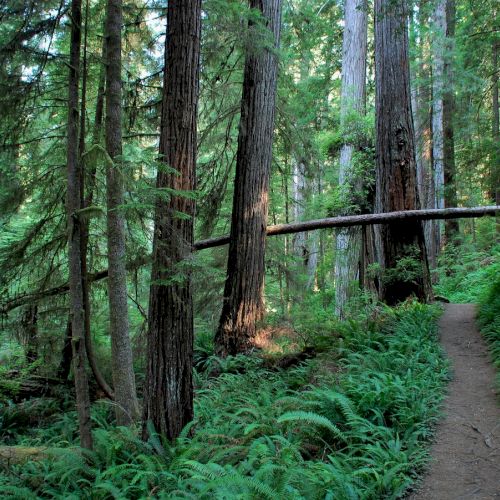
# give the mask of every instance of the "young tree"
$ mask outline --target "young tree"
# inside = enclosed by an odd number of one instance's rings
[[[164,165],[157,170],[157,189],[164,191],[174,191],[168,199],[162,194],[157,196],[153,248],[152,280],[150,294],[148,326],[147,369],[145,387],[143,436],[148,436],[147,423],[151,422],[156,431],[172,439],[178,436],[182,429],[193,417],[193,394],[192,371],[193,341],[193,304],[189,261],[192,252],[195,203],[189,192],[179,195],[179,191],[192,192],[195,188],[196,143],[201,19],[201,0],[187,2],[180,0],[170,0],[168,4],[164,81],[160,144],[160,156]]]
[[[215,340],[217,353],[222,356],[232,355],[249,350],[256,332],[256,322],[262,318],[264,313],[263,301],[265,244],[268,207],[268,191],[272,152],[278,64],[276,52],[279,43],[281,0],[250,0],[250,7],[259,10],[267,27],[268,35],[263,37],[260,23],[249,22],[249,43],[246,54],[237,156],[227,277],[225,285],[222,312]]]
[[[107,237],[108,259],[108,285],[113,381],[115,397],[117,424],[128,425],[139,417],[139,408],[136,393],[132,351],[130,342],[129,331],[125,258],[125,221],[120,209],[124,202],[122,174],[119,169],[120,157],[122,153],[122,113],[121,46],[122,0],[108,0],[107,5],[105,33],[106,39],[106,110],[105,136],[106,148],[109,158],[106,169],[107,191]]]
[[[86,358],[84,338],[84,310],[81,265],[81,223],[78,212],[81,208],[81,167],[78,156],[79,89],[80,66],[81,26],[81,0],[72,0],[71,9],[71,34],[68,106],[67,149],[67,186],[66,205],[68,225],[68,250],[71,327],[71,341],[72,347],[76,400],[81,446],[91,449],[93,445],[91,430],[89,389],[86,371]]]
[[[367,24],[367,6],[365,0],[346,0],[345,4],[342,69],[341,106],[341,127],[345,128],[350,115],[351,121],[353,112],[361,114],[365,113],[366,89]],[[336,239],[335,272],[335,313],[342,318],[347,301],[352,293],[352,283],[356,278],[359,266],[361,245],[361,228],[345,228],[338,231]],[[340,153],[339,178],[339,186],[346,190],[361,189],[355,183],[352,161],[356,145],[350,142],[346,142],[342,146]]]
[[[420,208],[417,190],[413,121],[412,123],[409,77],[407,11],[405,0],[375,0],[376,135],[376,212],[411,210]],[[379,225],[377,232],[377,257],[382,269],[382,274],[379,290],[380,298],[391,305],[414,295],[423,300],[428,300],[431,290],[423,231],[420,221]]]

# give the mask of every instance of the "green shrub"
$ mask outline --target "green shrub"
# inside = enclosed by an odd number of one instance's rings
[[[498,261],[495,265],[491,266],[491,275],[492,279],[489,286],[480,299],[478,317],[478,321],[481,332],[488,343],[494,365],[500,371],[500,264]],[[497,376],[497,385],[500,389],[500,372]]]

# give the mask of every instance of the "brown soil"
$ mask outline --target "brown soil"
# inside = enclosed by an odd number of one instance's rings
[[[497,396],[494,389],[495,372],[490,362],[487,348],[474,323],[475,310],[473,305],[445,304],[445,312],[440,321],[440,334],[441,342],[452,364],[453,376],[449,386],[449,392],[444,404],[445,417],[437,427],[435,443],[431,449],[432,460],[429,471],[423,479],[419,490],[409,496],[407,500],[483,500],[500,499],[500,411]]]

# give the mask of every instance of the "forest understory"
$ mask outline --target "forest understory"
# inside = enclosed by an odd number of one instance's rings
[[[415,495],[425,471],[441,469],[432,459],[455,400],[461,354],[474,334],[471,304],[477,304],[477,322],[497,371],[500,367],[500,148],[498,4],[489,0],[0,0],[0,498],[119,499],[176,498],[215,499],[385,499]],[[440,343],[438,325],[443,309],[463,314],[472,331],[462,328],[451,358],[456,369],[454,373]],[[447,340],[453,326],[440,324]],[[464,351],[464,363],[475,357]]]

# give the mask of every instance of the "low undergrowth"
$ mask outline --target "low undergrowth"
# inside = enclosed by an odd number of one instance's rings
[[[479,304],[478,320],[480,329],[489,346],[493,362],[497,369],[497,387],[500,392],[500,262],[495,265],[495,272],[491,281],[488,289],[484,292]]]
[[[102,406],[94,408],[95,430],[95,452],[89,453],[75,450],[76,418],[73,412],[63,414],[48,427],[18,436],[16,445],[51,447],[50,457],[20,465],[11,465],[0,473],[0,491],[7,497],[23,499],[37,498],[92,499],[122,498],[265,499],[365,499],[398,498],[407,490],[426,461],[426,446],[439,413],[438,409],[447,375],[447,367],[436,339],[437,307],[407,304],[394,311],[387,310],[374,320],[343,323],[332,337],[331,349],[297,367],[280,371],[266,369],[264,362],[256,358],[240,358],[236,362],[249,365],[240,373],[222,373],[215,378],[197,372],[196,419],[173,444],[153,435],[146,444],[137,438],[137,429],[113,428],[104,417],[108,409]]]
[[[471,244],[457,246],[448,246],[440,257],[440,266],[437,271],[438,277],[438,283],[434,287],[435,293],[446,298],[452,303],[478,303],[488,290],[491,284],[497,276],[500,259],[500,248],[499,244],[482,248]]]

